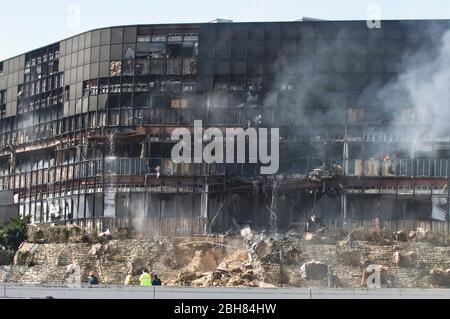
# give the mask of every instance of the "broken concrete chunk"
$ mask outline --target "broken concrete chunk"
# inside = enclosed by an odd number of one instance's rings
[[[419,240],[424,238],[426,236],[427,232],[428,231],[426,231],[422,228],[417,228],[416,232],[417,238],[418,240],[419,238]]]
[[[266,257],[270,254],[272,253],[272,249],[271,244],[266,242],[267,241],[263,241],[261,242],[256,244],[254,248],[254,250],[257,256],[262,259]]]
[[[98,237],[103,239],[108,240],[112,239],[112,235],[109,229],[107,231],[100,233],[99,233]]]
[[[253,237],[253,233],[250,227],[251,226],[247,226],[243,228],[242,228],[240,233],[243,238],[248,241],[252,241],[254,236]]]
[[[106,254],[108,250],[108,245],[103,245],[99,243],[99,244],[94,245],[89,252],[89,255],[92,257],[98,257]]]
[[[414,241],[417,237],[417,235],[415,231],[411,231],[408,236],[409,240]]]

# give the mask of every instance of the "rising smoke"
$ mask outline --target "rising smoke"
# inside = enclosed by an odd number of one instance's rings
[[[403,71],[394,79],[378,90],[377,98],[382,101],[387,111],[392,113],[392,124],[403,123],[407,121],[415,123],[414,127],[403,127],[401,133],[410,137],[413,141],[420,140],[436,141],[448,136],[450,126],[446,120],[446,116],[450,110],[450,31],[446,31],[434,47],[423,48],[409,55],[403,57]],[[400,107],[396,111],[394,107]]]

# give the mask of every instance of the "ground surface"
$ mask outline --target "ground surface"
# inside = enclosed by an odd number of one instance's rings
[[[282,287],[299,288],[338,288],[355,289],[362,288],[363,273],[373,265],[381,268],[379,288],[412,289],[446,288],[450,285],[450,252],[450,248],[446,238],[408,238],[381,232],[353,232],[351,244],[344,240],[348,236],[322,231],[305,234],[292,233],[273,236],[257,234],[248,230],[238,234],[227,236],[202,236],[167,238],[146,238],[142,237],[127,239],[114,238],[100,242],[86,242],[76,236],[60,238],[54,235],[46,238],[31,234],[16,254],[14,264],[10,266],[0,266],[0,283],[27,285],[80,285],[87,282],[89,272],[94,272],[102,284],[116,286],[124,285],[139,286],[139,277],[144,267],[159,274],[165,287],[218,287],[235,288],[239,287],[270,288]],[[396,251],[400,252],[401,262],[397,265],[392,258]],[[60,233],[58,229],[53,229],[51,234]]]
[[[267,300],[286,299],[339,299],[343,298],[358,299],[450,299],[450,290],[437,289],[421,290],[407,289],[403,290],[399,289],[319,289],[314,288],[310,289],[304,288],[268,288],[264,289],[260,288],[186,288],[154,287],[150,288],[132,287],[102,287],[96,288],[66,287],[22,286],[8,285],[2,287],[1,298],[31,298],[80,299],[177,299],[181,300],[196,299],[263,299]]]

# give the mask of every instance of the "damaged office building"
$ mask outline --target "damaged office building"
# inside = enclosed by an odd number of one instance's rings
[[[0,212],[30,217],[32,223],[92,224],[104,228],[113,225],[130,226],[147,233],[188,235],[221,232],[245,225],[262,230],[281,231],[302,226],[312,216],[330,225],[343,225],[347,222],[368,220],[391,221],[449,221],[450,127],[447,118],[450,108],[450,20],[382,21],[380,28],[370,28],[365,21],[327,21],[304,19],[295,22],[241,23],[222,21],[215,23],[123,26],[94,30],[32,51],[0,63]],[[280,128],[280,169],[276,175],[260,175],[260,164],[240,163],[173,163],[170,152],[178,141],[171,139],[173,130],[181,127],[193,130],[195,120],[202,120],[204,128]]]

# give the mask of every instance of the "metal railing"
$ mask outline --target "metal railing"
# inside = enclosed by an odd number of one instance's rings
[[[348,165],[348,169],[347,176],[360,176],[387,177],[391,176],[400,177],[424,177],[447,178],[450,176],[450,159],[406,159],[384,160],[368,159],[370,160],[349,160]]]
[[[91,178],[103,175],[103,172],[106,176],[117,175],[127,176],[158,175],[165,177],[172,176],[184,177],[191,176],[220,176],[225,174],[226,169],[224,164],[175,164],[171,159],[157,158],[144,159],[136,158],[114,158],[96,159],[59,165],[55,167],[44,168],[25,171],[4,176],[0,176],[0,190],[5,189],[18,189],[26,187],[42,185],[58,181],[86,178]]]

